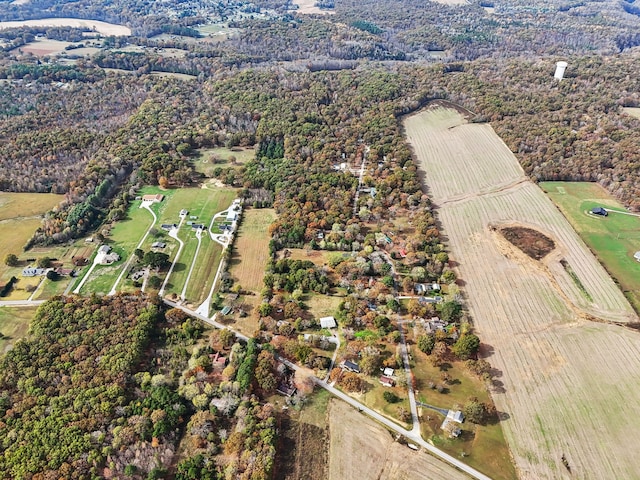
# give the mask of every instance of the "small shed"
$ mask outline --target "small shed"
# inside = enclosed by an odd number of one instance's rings
[[[188,210],[184,209],[181,210],[179,215],[181,216],[185,216],[189,214]]]
[[[327,328],[325,329],[335,328],[337,327],[337,323],[334,317],[333,316],[330,316],[326,317],[322,317],[320,318],[320,322],[321,328]]]
[[[383,371],[383,375],[389,377],[393,377],[394,373],[394,369],[389,367],[385,367]]]
[[[640,251],[639,251],[635,253],[634,256],[635,259],[640,262]]]
[[[591,210],[591,213],[596,215],[607,216],[608,214],[608,212],[602,207],[596,207]]]
[[[381,377],[380,375],[379,381],[383,386],[388,387],[394,387],[395,385],[395,380],[387,376],[382,375]]]
[[[152,244],[152,248],[157,248],[162,249],[166,247],[166,243],[162,242],[155,242]]]

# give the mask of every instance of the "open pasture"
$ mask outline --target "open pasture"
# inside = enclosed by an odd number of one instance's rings
[[[592,208],[600,206],[614,210],[627,211],[606,190],[596,183],[576,182],[544,182],[539,185],[558,207],[608,271],[617,281],[627,297],[635,307],[636,311],[640,311],[640,263],[633,258],[634,253],[640,250],[640,217],[630,215],[611,213],[606,217],[589,214]]]
[[[43,215],[61,202],[64,197],[62,195],[42,193],[18,193],[0,192],[0,220],[23,218]]]
[[[264,270],[269,259],[269,239],[268,228],[276,218],[276,212],[272,209],[246,209],[243,213],[242,223],[239,228],[235,244],[234,255],[230,263],[229,271],[237,284],[241,285],[243,289],[259,294],[263,286]]]
[[[406,119],[405,126],[432,195],[452,259],[458,263],[458,271],[468,298],[467,305],[490,362],[499,374],[492,393],[497,409],[509,415],[502,425],[521,478],[634,478],[637,474],[636,444],[634,440],[640,432],[637,422],[627,420],[640,417],[640,335],[635,331],[608,322],[638,322],[637,317],[619,289],[560,212],[536,185],[523,179],[518,162],[487,125],[467,125],[456,111],[428,110]],[[507,225],[521,225],[538,230],[554,240],[557,249],[541,261],[532,260],[504,239],[495,228]],[[589,295],[585,295],[559,261],[564,259]],[[469,137],[477,138],[474,146],[465,143]]]
[[[26,336],[31,322],[36,312],[36,307],[0,307],[0,355],[5,354],[17,340]]]
[[[329,480],[359,479],[397,480],[410,478],[414,480],[432,480],[436,479],[459,480],[468,479],[468,476],[429,454],[422,451],[416,452],[397,442],[389,431],[367,416],[359,413],[348,404],[332,399],[329,404]]]

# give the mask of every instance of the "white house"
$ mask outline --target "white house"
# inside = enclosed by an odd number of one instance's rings
[[[333,316],[329,316],[327,317],[322,317],[320,318],[320,322],[321,328],[325,328],[328,329],[337,327],[337,323],[334,317]]]
[[[446,418],[457,423],[461,423],[464,421],[464,417],[461,411],[457,410],[456,411],[452,410],[449,410]]]

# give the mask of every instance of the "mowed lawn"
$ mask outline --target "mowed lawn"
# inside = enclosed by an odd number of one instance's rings
[[[105,242],[109,246],[121,256],[120,260],[110,265],[98,265],[93,271],[80,292],[84,294],[90,293],[105,294],[109,292],[129,257],[133,252],[142,238],[153,222],[153,217],[146,209],[140,208],[141,201],[132,201],[128,210],[126,219],[119,221],[115,224]],[[95,249],[99,248],[96,243]]]
[[[198,240],[191,226],[187,225],[187,221],[204,224],[208,229],[214,215],[227,209],[237,196],[237,190],[228,188],[192,188],[176,190],[159,217],[159,224],[168,223],[180,223],[180,210],[185,209],[190,213],[180,229],[178,236],[185,244],[168,284],[166,290],[168,294],[174,293],[180,295],[183,289],[197,249]],[[220,245],[212,241],[207,230],[202,238],[202,243],[186,292],[186,297],[188,301],[195,303],[202,302],[208,293],[220,260],[222,250]]]
[[[560,209],[564,215],[620,286],[625,294],[636,310],[640,312],[640,263],[633,258],[634,253],[640,250],[640,217],[611,213],[606,217],[589,214],[591,209],[598,206],[621,211],[627,211],[606,190],[596,183],[580,182],[544,182],[539,185]]]
[[[36,307],[0,307],[0,355],[5,353],[18,339],[25,337],[29,329],[30,323],[34,316],[36,311]]]

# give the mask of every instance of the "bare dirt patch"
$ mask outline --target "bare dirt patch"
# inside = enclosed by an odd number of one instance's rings
[[[539,261],[555,249],[555,242],[544,234],[536,230],[525,227],[504,227],[499,229],[500,232],[508,241],[530,257]]]
[[[330,443],[329,448],[329,480],[361,479],[398,480],[410,478],[414,480],[432,480],[437,479],[460,480],[469,478],[454,468],[422,451],[414,451],[396,441],[390,432],[365,415],[359,413],[349,405],[337,400],[331,400],[329,416]]]

